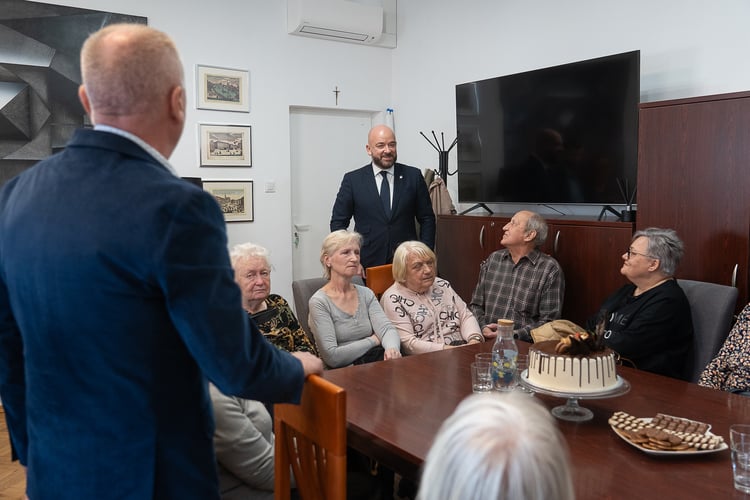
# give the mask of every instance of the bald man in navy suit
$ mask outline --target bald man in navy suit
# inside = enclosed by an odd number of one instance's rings
[[[397,152],[395,135],[392,129],[384,125],[372,127],[368,135],[367,153],[372,159],[372,163],[346,174],[343,179],[333,207],[330,225],[331,231],[348,228],[351,218],[354,217],[355,225],[354,230],[362,234],[361,264],[364,268],[391,263],[395,249],[401,242],[418,239],[433,249],[435,240],[435,218],[426,184],[421,173],[417,168],[397,163]],[[419,237],[416,226],[419,222]]]

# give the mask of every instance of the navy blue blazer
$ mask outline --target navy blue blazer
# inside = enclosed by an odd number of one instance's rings
[[[80,130],[62,153],[47,159],[8,182],[0,192],[0,390],[15,454],[27,465],[27,490],[30,498],[165,498],[219,498],[212,439],[213,418],[206,377],[225,393],[268,402],[298,402],[303,384],[303,367],[294,357],[270,345],[244,313],[228,256],[224,220],[215,199],[201,189],[173,175],[135,143],[123,137],[102,131]]]
[[[426,183],[420,171],[413,167],[397,163],[394,167],[394,183],[390,218],[387,218],[381,202],[371,163],[345,174],[334,204],[330,224],[331,231],[348,228],[352,216],[355,222],[354,230],[363,235],[363,243],[361,251],[361,262],[364,268],[391,263],[396,248],[401,242],[418,239],[434,250],[435,239],[435,218]],[[416,222],[419,222],[419,238],[417,235]]]

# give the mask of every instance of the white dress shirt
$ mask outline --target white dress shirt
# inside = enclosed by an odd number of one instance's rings
[[[382,178],[381,172],[385,171],[387,174],[390,190],[390,203],[391,209],[393,206],[394,180],[395,179],[394,170],[394,165],[387,169],[382,169],[372,164],[373,172],[375,179],[377,190],[379,194],[381,187],[383,176]]]

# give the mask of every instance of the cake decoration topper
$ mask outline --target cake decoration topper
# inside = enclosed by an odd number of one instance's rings
[[[573,356],[585,356],[597,352],[603,351],[606,347],[604,343],[604,327],[605,321],[603,317],[597,324],[594,332],[584,330],[562,337],[555,348],[555,351],[559,354],[565,354]]]

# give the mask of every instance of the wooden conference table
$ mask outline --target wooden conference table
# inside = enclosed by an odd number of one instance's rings
[[[632,387],[627,394],[607,399],[580,399],[580,405],[593,411],[593,419],[578,423],[556,420],[569,446],[577,499],[747,498],[733,488],[730,454],[728,450],[706,455],[658,456],[648,455],[622,441],[609,427],[607,420],[618,409],[639,417],[650,417],[662,413],[706,422],[712,425],[712,432],[729,441],[729,426],[734,423],[750,423],[750,398],[718,391],[670,378],[623,367],[617,371]],[[348,444],[407,477],[416,479],[433,439],[442,423],[453,411],[460,401],[471,393],[470,366],[476,352],[490,352],[493,343],[488,342],[439,352],[326,371],[324,377],[347,391]],[[550,409],[565,403],[564,399],[537,394],[537,398]],[[526,353],[529,345],[519,341],[519,352]],[[512,428],[497,432],[514,432]]]

